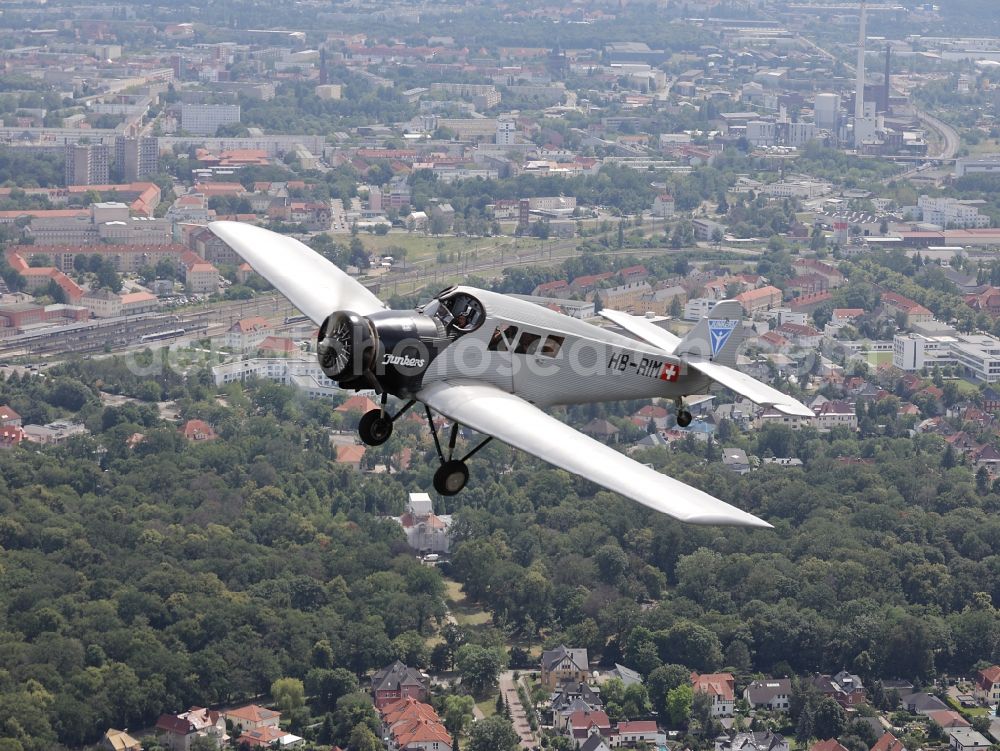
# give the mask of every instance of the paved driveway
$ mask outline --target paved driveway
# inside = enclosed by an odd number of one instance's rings
[[[500,677],[500,690],[506,701],[510,711],[514,727],[521,739],[521,749],[532,749],[537,746],[538,740],[528,724],[527,713],[522,705],[514,682],[513,671],[504,671]]]

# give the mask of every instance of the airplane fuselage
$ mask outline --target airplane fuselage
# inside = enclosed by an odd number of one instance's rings
[[[688,369],[683,361],[655,347],[587,323],[533,303],[470,287],[456,287],[441,294],[437,301],[459,300],[464,311],[471,300],[483,306],[471,331],[456,330],[452,322],[438,325],[448,333],[448,341],[435,352],[428,350],[426,355],[413,349],[380,352],[381,365],[387,369],[401,368],[413,373],[415,363],[426,359],[417,378],[410,380],[397,396],[412,397],[418,389],[437,381],[468,379],[489,383],[541,406],[659,397],[676,398],[707,390],[709,379]],[[441,321],[442,307],[432,304],[417,314]]]

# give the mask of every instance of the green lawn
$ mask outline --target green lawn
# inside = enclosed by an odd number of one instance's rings
[[[871,367],[877,367],[883,365],[891,365],[893,360],[893,352],[866,352],[862,354]]]
[[[465,595],[461,584],[447,579],[446,584],[446,598],[452,613],[459,625],[465,627],[483,625],[491,621],[490,615],[474,603],[470,602]]]
[[[430,236],[417,232],[412,233],[392,233],[384,236],[370,235],[364,232],[358,235],[367,249],[379,253],[392,246],[406,248],[405,264],[410,264],[425,260],[434,260],[442,252],[448,255],[455,254],[456,259],[459,253],[472,253],[480,260],[500,255],[501,249],[508,254],[516,249],[523,251],[537,248],[541,241],[534,238],[486,237],[480,238],[445,236]],[[345,235],[332,235],[335,240],[343,242]]]

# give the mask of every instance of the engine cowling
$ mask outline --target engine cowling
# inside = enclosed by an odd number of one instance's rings
[[[352,311],[336,311],[325,320],[319,331],[317,349],[320,367],[325,374],[344,388],[363,389],[369,388],[396,394],[417,390],[428,365],[449,340],[440,322],[421,313],[384,310],[365,317]]]
[[[320,328],[317,343],[317,350],[320,367],[329,378],[346,387],[358,382],[358,388],[374,387],[375,365],[379,347],[378,331],[369,319],[352,311],[336,311],[327,317]]]

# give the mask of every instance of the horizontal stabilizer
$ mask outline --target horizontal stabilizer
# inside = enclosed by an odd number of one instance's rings
[[[803,417],[814,417],[813,411],[797,400],[737,370],[711,362],[692,360],[687,360],[688,367],[705,375],[727,388],[762,406],[771,407],[785,414]]]
[[[640,339],[664,351],[668,354],[673,354],[677,345],[682,341],[679,337],[653,323],[645,317],[634,316],[620,311],[602,309],[599,314]]]

